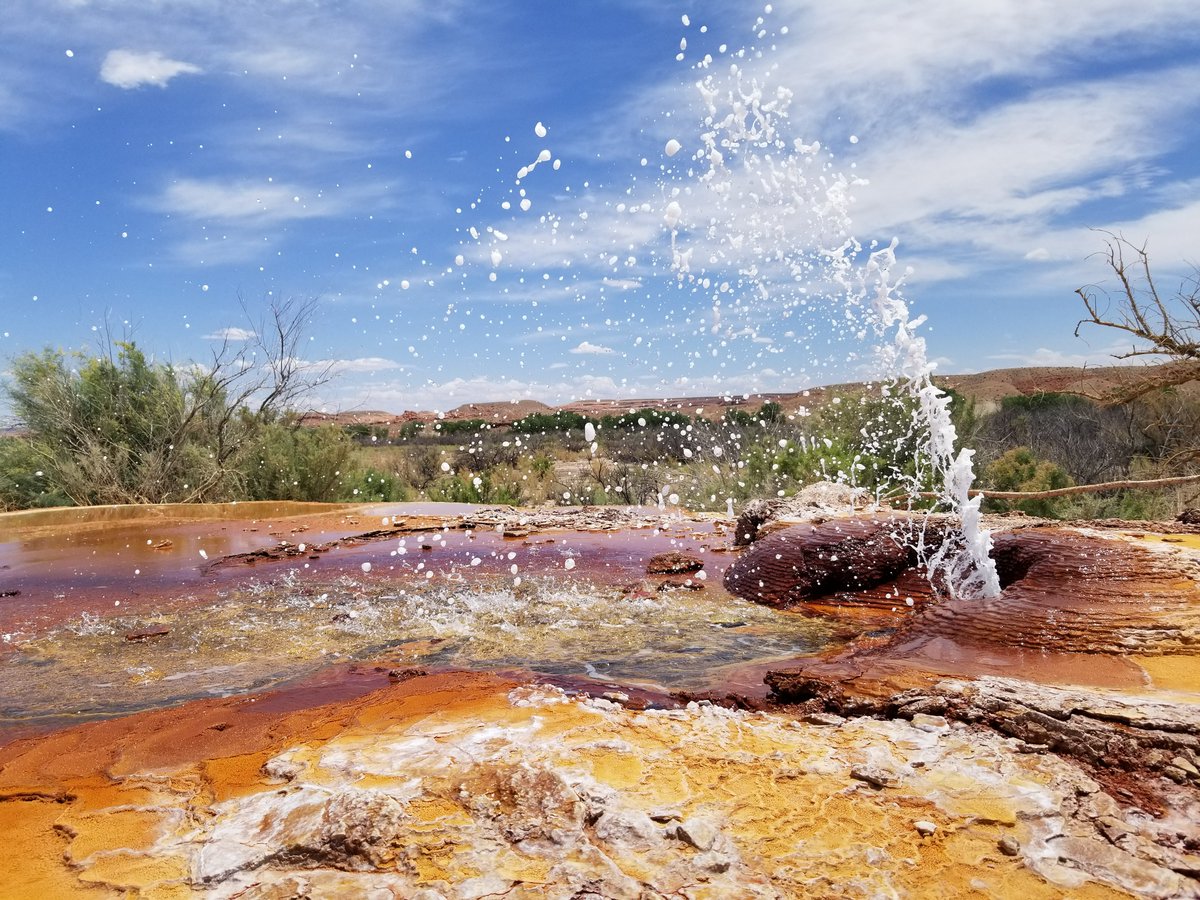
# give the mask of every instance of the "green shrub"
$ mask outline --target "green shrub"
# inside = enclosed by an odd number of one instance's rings
[[[372,468],[354,470],[338,480],[338,489],[334,499],[353,502],[404,502],[412,499],[413,493],[398,473],[387,474]]]
[[[576,413],[564,411],[557,411],[553,413],[533,413],[513,423],[511,427],[511,431],[522,434],[538,434],[558,432],[582,432],[587,420],[584,416]]]
[[[246,497],[253,500],[331,501],[343,499],[343,473],[347,472],[353,449],[352,442],[342,430],[332,425],[313,428],[303,428],[285,421],[262,426],[246,451],[242,467]]]
[[[15,437],[0,437],[0,510],[10,510],[40,507],[72,505],[71,500],[48,479],[28,439]]]
[[[1017,447],[1005,453],[983,471],[981,480],[984,485],[998,491],[1046,491],[1070,486],[1073,482],[1063,469],[1050,461],[1036,458],[1028,447]],[[1058,513],[1054,498],[1014,501],[988,500],[988,504],[999,511],[1015,508],[1030,514],[1047,517],[1055,517]]]
[[[211,498],[225,493],[229,485],[212,470],[211,454],[185,453],[187,446],[205,426],[203,411],[190,402],[187,382],[170,366],[150,362],[134,343],[117,342],[115,356],[93,358],[51,350],[23,354],[14,360],[6,389],[16,413],[29,430],[28,448],[44,475],[47,492],[67,497],[76,504],[161,502]]]
[[[444,435],[449,436],[468,434],[477,434],[492,428],[491,424],[481,419],[465,419],[463,420],[438,420],[431,425],[432,429]]]

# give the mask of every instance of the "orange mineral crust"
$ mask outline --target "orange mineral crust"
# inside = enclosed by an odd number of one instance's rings
[[[367,695],[307,710],[266,697],[203,701],[18,742],[0,751],[0,844],[13,852],[0,878],[0,897],[185,897],[199,889],[214,897],[568,897],[585,890],[602,897],[994,896],[1031,898],[1123,896],[1139,878],[1186,892],[1187,879],[1118,851],[1088,824],[1107,798],[1080,771],[1054,757],[1016,753],[1010,742],[929,716],[912,722],[832,719],[820,723],[696,704],[681,709],[636,711],[493,675],[450,673],[412,677]],[[1062,864],[1064,840],[1083,864]]]

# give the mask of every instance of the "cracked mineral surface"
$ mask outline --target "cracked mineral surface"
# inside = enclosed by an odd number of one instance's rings
[[[947,600],[880,539],[878,517],[843,520],[820,508],[803,527],[822,541],[816,568],[798,573],[784,526],[765,522],[747,551],[732,552],[735,523],[637,512],[363,508],[216,510],[211,519],[86,520],[25,517],[4,533],[0,622],[5,718],[0,727],[0,897],[584,897],[1200,897],[1200,711],[1195,537],[1111,528],[1020,528],[996,536],[1005,591],[994,601]],[[760,587],[786,599],[767,606],[725,593],[726,572],[744,571],[767,559]],[[885,556],[873,570],[853,558],[879,549]]]

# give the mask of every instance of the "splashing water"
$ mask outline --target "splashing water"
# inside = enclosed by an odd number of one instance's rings
[[[915,471],[897,477],[910,499],[932,482],[937,496],[936,508],[948,509],[959,517],[961,527],[936,547],[925,547],[923,533],[915,538],[932,577],[942,576],[953,593],[963,596],[993,596],[1001,590],[990,552],[991,537],[981,526],[980,497],[970,498],[973,450],[955,450],[957,436],[950,414],[950,397],[934,385],[924,338],[917,333],[925,317],[912,318],[902,291],[903,276],[893,277],[897,241],[866,251],[850,231],[849,190],[854,183],[832,169],[819,144],[786,138],[792,92],[750,75],[734,62],[724,77],[706,73],[696,86],[704,107],[704,129],[692,161],[701,169],[691,182],[672,186],[663,218],[671,234],[672,266],[680,282],[707,287],[718,281],[695,259],[710,259],[722,273],[735,265],[742,295],[759,298],[760,315],[816,304],[841,313],[856,339],[876,341],[875,356],[883,376],[896,382],[903,396],[913,404],[916,443]],[[719,321],[722,290],[712,292],[714,322]],[[699,213],[689,218],[679,197],[696,206]],[[688,221],[705,223],[689,233]]]
[[[729,53],[723,72],[708,53],[693,65],[701,126],[694,138],[679,129],[681,115],[669,114],[675,133],[659,145],[664,159],[654,198],[633,196],[646,185],[628,187],[610,210],[622,217],[608,242],[592,233],[587,210],[574,215],[543,214],[533,243],[552,259],[560,243],[585,248],[584,256],[609,262],[614,279],[637,264],[626,228],[641,234],[644,216],[657,216],[657,228],[669,242],[669,290],[692,295],[669,306],[695,311],[697,297],[709,305],[710,356],[733,357],[737,339],[768,345],[776,339],[761,333],[780,323],[804,322],[782,334],[817,366],[830,364],[834,346],[844,347],[847,361],[861,363],[859,348],[870,347],[869,376],[883,380],[882,397],[903,414],[902,436],[863,432],[864,448],[897,450],[904,444],[903,465],[893,464],[879,495],[908,498],[910,509],[921,495],[935,495],[931,511],[952,513],[961,524],[936,546],[927,543],[924,528],[910,536],[931,574],[959,596],[994,595],[999,591],[988,532],[981,527],[980,498],[970,498],[973,450],[956,448],[957,435],[950,415],[950,397],[936,387],[921,328],[925,318],[913,317],[902,292],[904,275],[895,275],[897,242],[866,247],[853,235],[850,211],[852,189],[867,182],[836,170],[830,153],[817,141],[807,142],[790,134],[793,91],[771,83],[776,73],[767,52],[754,50]],[[491,224],[467,227],[456,266],[469,257],[490,263],[490,282],[510,263],[509,232]],[[525,180],[553,155],[544,147],[516,173],[515,187],[526,200]],[[856,485],[860,456],[843,471],[822,472],[827,479]],[[659,483],[658,507],[680,502],[670,486]],[[598,449],[595,426],[588,422],[583,436],[594,457]],[[828,346],[825,364],[814,348],[823,339]],[[712,470],[720,474],[720,454],[712,451]],[[700,358],[696,347],[683,347],[685,358]],[[759,39],[766,33],[760,16],[754,27]],[[540,141],[548,133],[539,121],[534,131]],[[578,350],[607,350],[584,342]],[[649,350],[640,335],[632,347]],[[816,436],[798,441],[817,447]],[[517,269],[522,284],[530,273]]]

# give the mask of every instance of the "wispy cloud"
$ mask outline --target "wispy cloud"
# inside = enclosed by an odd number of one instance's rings
[[[293,185],[246,181],[182,179],[168,185],[156,201],[156,205],[170,213],[197,220],[278,222],[332,215],[342,211],[343,201],[328,197],[323,191],[306,189]]]
[[[1164,140],[1166,123],[1183,108],[1200,104],[1200,67],[1185,68],[1045,91],[986,111],[965,123],[927,116],[879,141],[859,162],[860,171],[883,175],[859,191],[855,214],[860,226],[873,231],[896,231],[928,241],[970,243],[1019,258],[1037,247],[997,242],[998,226],[1015,226],[1031,234],[1096,199],[1117,197],[1145,189],[1150,178],[1138,165],[1172,149]]]
[[[1129,344],[1094,348],[1080,352],[1073,352],[1041,347],[1029,352],[992,354],[985,358],[993,364],[998,366],[1073,367],[1082,367],[1144,365],[1145,359],[1124,360],[1116,358],[1114,354],[1129,350]]]
[[[371,373],[400,370],[406,369],[410,367],[393,360],[381,357],[363,357],[351,359],[322,360],[312,364],[318,368],[330,367],[335,373]]]
[[[205,340],[215,340],[239,342],[251,340],[257,336],[253,330],[235,326],[218,329],[203,336]]]
[[[610,347],[594,344],[585,340],[568,351],[573,354],[586,355],[615,355],[616,351]]]
[[[125,49],[116,49],[107,53],[101,66],[100,77],[106,83],[126,90],[148,85],[165,88],[170,80],[182,74],[198,74],[203,70],[194,64],[168,58],[158,51],[138,52]]]

